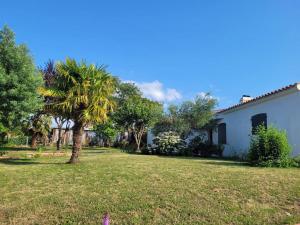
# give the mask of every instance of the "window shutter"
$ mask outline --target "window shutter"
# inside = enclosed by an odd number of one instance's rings
[[[227,140],[226,129],[226,123],[222,123],[218,125],[218,143],[221,144],[227,144]]]
[[[265,113],[260,113],[262,114],[257,114],[253,116],[252,116],[251,120],[252,124],[252,134],[255,134],[256,131],[259,126],[262,125],[266,128],[267,128],[267,114]]]

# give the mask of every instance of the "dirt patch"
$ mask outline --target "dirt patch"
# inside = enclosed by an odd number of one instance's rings
[[[56,156],[56,157],[69,156],[70,154],[71,153],[57,152],[49,153],[45,152],[46,153],[41,153],[41,156],[46,156],[44,157],[51,156],[49,157]]]
[[[72,155],[70,154],[72,153],[58,152],[43,152],[41,153],[37,152],[33,152],[31,153],[26,153],[21,155],[23,156],[17,156],[11,155],[9,154],[0,156],[0,160],[18,160],[24,158],[29,158],[27,159],[33,158],[37,157],[35,156],[44,157],[64,157]]]

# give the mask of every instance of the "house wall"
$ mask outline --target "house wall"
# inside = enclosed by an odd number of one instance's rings
[[[147,133],[147,145],[153,145],[153,141],[155,138],[155,136],[152,132],[150,128]]]
[[[267,113],[267,122],[268,126],[273,125],[278,128],[286,130],[289,142],[293,149],[292,155],[295,156],[300,154],[300,92],[297,90],[293,90],[288,92],[279,94],[275,96],[271,96],[261,101],[258,101],[232,111],[217,114],[217,118],[223,119],[219,123],[226,123],[227,144],[224,147],[224,156],[231,156],[235,155],[244,156],[247,152],[249,148],[252,129],[251,117],[260,113]],[[217,130],[213,135],[213,140],[214,144],[218,144]]]

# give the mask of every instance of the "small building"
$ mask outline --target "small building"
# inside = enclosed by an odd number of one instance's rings
[[[287,132],[289,142],[293,149],[292,156],[296,156],[300,154],[300,83],[297,83],[290,85],[254,98],[245,95],[241,99],[239,104],[230,107],[222,110],[216,113],[216,119],[218,119],[217,129],[213,133],[213,144],[224,144],[224,156],[238,156],[242,157],[246,155],[249,149],[252,132],[258,125],[263,124],[267,127],[271,125]]]
[[[61,133],[61,139],[62,145],[72,145],[73,141],[73,131],[72,129],[68,129],[62,128]],[[84,146],[88,146],[92,144],[93,144],[94,138],[96,135],[94,131],[88,128],[85,128],[83,134],[82,139],[82,143]],[[51,137],[50,139],[52,144],[56,144],[57,141],[59,136],[59,129],[55,127],[53,127],[51,133]]]

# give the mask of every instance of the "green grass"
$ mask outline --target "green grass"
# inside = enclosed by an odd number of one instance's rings
[[[134,155],[125,154],[115,150],[94,150],[90,149],[82,152],[80,164],[74,165],[65,164],[69,156],[57,157],[42,157],[33,159],[26,157],[28,151],[10,152],[14,159],[0,159],[0,224],[101,224],[102,215],[106,212],[110,214],[113,224],[250,224],[295,224],[300,222],[300,169],[254,168],[241,163],[230,161]],[[19,153],[21,158],[16,158]]]

